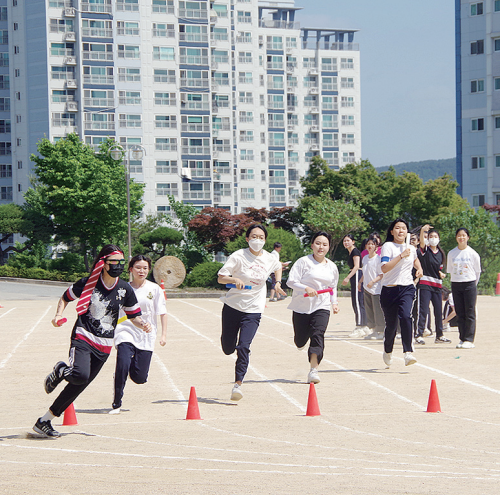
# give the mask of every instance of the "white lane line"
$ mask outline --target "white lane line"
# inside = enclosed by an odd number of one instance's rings
[[[38,325],[45,317],[51,308],[51,306],[49,306],[45,312],[38,320],[34,325],[23,337],[12,350],[3,361],[0,362],[0,369],[4,368],[7,363],[13,356],[20,345],[27,340],[27,339],[35,329]]]
[[[163,362],[162,362],[160,357],[155,353],[153,353],[153,358],[158,366],[159,366],[167,381],[170,386],[173,390],[175,394],[178,401],[187,401],[183,394],[180,390],[175,384],[167,368]]]
[[[4,313],[0,315],[0,319],[1,318],[8,314],[12,311],[18,308],[13,307],[15,308],[12,308]]]
[[[458,472],[447,470],[434,471],[414,469],[406,469],[387,468],[364,466],[358,464],[351,466],[312,464],[305,465],[293,463],[245,460],[210,458],[211,457],[195,457],[149,454],[142,454],[126,452],[105,451],[101,450],[97,451],[93,450],[60,448],[56,448],[37,446],[24,446],[9,444],[0,444],[0,445],[6,448],[13,448],[23,450],[55,451],[67,454],[72,454],[89,455],[93,456],[102,455],[110,457],[155,460],[161,460],[199,462],[207,462],[215,464],[230,464],[237,465],[244,468],[246,466],[262,466],[276,468],[289,468],[293,469],[300,468],[302,469],[307,468],[315,470],[320,469],[326,470],[323,474],[329,474],[328,470],[335,470],[356,471],[356,475],[396,476],[412,477],[423,476],[431,478],[438,477],[443,477],[463,479],[475,478],[475,476],[462,471]],[[486,480],[499,480],[500,474],[492,473],[488,470],[490,477],[480,478]],[[276,472],[276,470],[258,470],[263,473],[270,472]],[[283,471],[284,474],[290,474],[290,471]],[[378,471],[373,474],[369,471]],[[197,468],[203,471],[204,468]],[[344,475],[353,473],[343,473]],[[66,463],[57,463],[63,465]]]

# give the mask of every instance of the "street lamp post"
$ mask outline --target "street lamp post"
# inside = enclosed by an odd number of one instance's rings
[[[127,208],[127,215],[128,253],[129,261],[132,257],[131,223],[130,202],[130,153],[134,160],[141,160],[146,155],[146,151],[144,147],[140,145],[132,145],[129,149],[124,149],[121,145],[117,144],[108,149],[108,153],[112,159],[117,161],[124,160],[126,186]]]

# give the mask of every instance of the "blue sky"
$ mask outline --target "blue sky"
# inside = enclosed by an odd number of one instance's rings
[[[342,0],[295,0],[296,7],[304,7],[296,16],[302,27],[314,27],[359,29],[354,41],[360,43],[361,66],[362,158],[370,160],[375,167],[421,160],[450,158],[455,156],[455,66],[454,1],[450,0]]]

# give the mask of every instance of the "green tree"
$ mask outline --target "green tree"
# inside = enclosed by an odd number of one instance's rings
[[[303,221],[311,231],[324,231],[328,233],[332,236],[332,240],[330,248],[330,257],[333,257],[338,246],[346,234],[367,230],[368,224],[362,217],[363,210],[357,202],[341,199],[333,200],[327,191],[317,196],[310,196],[301,199],[299,209],[302,215]]]
[[[90,251],[93,255],[100,246],[109,242],[122,243],[126,237],[127,227],[127,206],[125,171],[120,161],[112,160],[107,151],[116,143],[110,139],[101,144],[100,153],[95,153],[92,147],[84,144],[76,134],[71,134],[53,144],[47,139],[42,139],[38,144],[38,155],[32,155],[31,160],[35,163],[33,185],[24,195],[28,203],[36,206],[43,214],[52,216],[54,225],[55,242],[79,243],[87,266],[89,265],[87,256]],[[130,208],[132,217],[139,214],[142,208],[143,185],[130,181]]]
[[[183,233],[172,228],[161,226],[150,232],[146,232],[139,237],[139,243],[145,248],[146,252],[153,253],[158,258],[164,256],[169,245],[180,245],[184,237]]]

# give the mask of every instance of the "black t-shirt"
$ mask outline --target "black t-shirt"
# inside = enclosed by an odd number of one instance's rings
[[[442,287],[442,279],[440,278],[439,271],[443,269],[444,257],[439,249],[435,254],[427,245],[424,249],[420,248],[417,248],[417,254],[422,267],[423,275],[419,282],[419,289],[428,290],[435,292],[440,292]]]
[[[354,256],[358,256],[359,258],[359,268],[361,269],[362,264],[361,259],[361,254],[359,250],[355,247],[354,247],[349,255],[347,263],[348,263],[348,267],[352,270],[354,267],[354,259],[353,261]]]
[[[100,276],[91,297],[87,312],[77,317],[73,330],[71,339],[86,342],[91,348],[93,353],[101,359],[106,359],[110,353],[113,345],[114,332],[118,321],[119,311],[123,309],[128,318],[134,318],[141,315],[141,310],[134,291],[130,285],[117,277],[114,285],[109,288],[104,285]],[[88,277],[85,277],[74,283],[63,295],[65,301],[70,302],[80,297]]]

